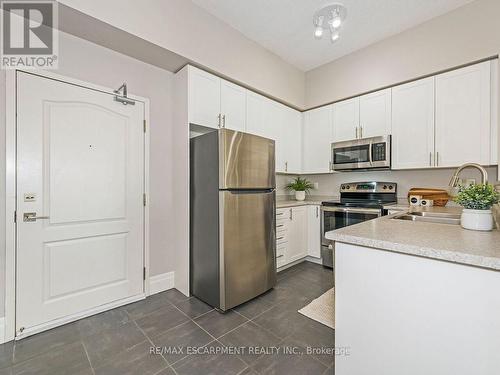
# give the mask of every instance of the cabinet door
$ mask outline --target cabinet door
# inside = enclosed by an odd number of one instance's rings
[[[275,164],[276,172],[285,174],[287,165],[286,160],[286,153],[287,143],[286,134],[287,130],[286,125],[286,114],[284,108],[284,106],[279,103],[270,100],[267,105],[265,121],[266,121],[266,137],[270,138],[275,140]]]
[[[307,206],[308,211],[307,224],[307,251],[308,249],[307,255],[317,258],[321,258],[321,239],[320,216],[320,208],[319,204],[314,206]]]
[[[392,169],[400,169],[423,168],[434,166],[434,77],[430,77],[406,84],[394,87],[392,91]]]
[[[284,111],[284,117],[285,121],[284,126],[285,143],[284,146],[285,168],[285,172],[290,173],[298,174],[302,173],[302,115],[300,112],[285,106]]]
[[[272,112],[272,101],[261,95],[248,91],[247,90],[246,104],[247,102],[246,119],[246,132],[272,139],[274,137],[268,124],[271,122],[274,115]]]
[[[220,101],[220,78],[196,68],[189,66],[189,122],[193,124],[214,128],[219,128]]]
[[[289,240],[286,258],[288,263],[304,258],[307,254],[307,207],[305,206],[291,208],[289,231]]]
[[[491,106],[490,99],[490,63],[489,61],[449,72],[436,76],[436,165],[440,167],[455,167],[468,162],[473,162],[485,165],[489,164],[490,158],[490,110]]]
[[[302,165],[303,173],[311,174],[314,173],[327,173],[331,171],[330,164],[331,158],[332,126],[332,105],[311,110],[304,113],[304,119],[302,137],[303,146]]]
[[[359,132],[359,97],[354,98],[333,104],[333,138],[334,142],[349,140],[352,140],[358,138]]]
[[[360,96],[359,101],[360,138],[364,138],[387,135],[391,134],[391,88]]]
[[[246,131],[246,89],[225,80],[221,79],[220,88],[221,92],[220,96],[221,104],[221,113],[223,117],[223,124],[226,128],[239,131]]]

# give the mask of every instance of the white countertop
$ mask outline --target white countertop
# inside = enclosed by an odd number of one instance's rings
[[[399,214],[394,214],[332,231],[326,233],[326,238],[335,241],[390,251],[446,261],[485,268],[493,270],[500,271],[500,230],[485,232],[467,230],[458,225],[442,224],[397,220],[393,220],[392,217]],[[449,212],[460,212],[461,207],[434,207],[430,208],[418,208],[422,210]]]
[[[334,200],[338,200],[338,197],[330,196],[322,196],[306,195],[306,199],[303,201],[299,201],[295,200],[293,196],[277,196],[276,207],[277,209],[282,208],[301,206],[308,205],[320,205],[324,201]]]

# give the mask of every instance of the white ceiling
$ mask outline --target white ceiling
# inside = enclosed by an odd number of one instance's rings
[[[341,30],[341,37],[335,44],[331,43],[326,32],[322,40],[316,40],[313,35],[313,15],[320,7],[336,2],[325,0],[191,0],[196,4],[223,21],[301,70],[307,71],[407,29],[473,1],[474,0],[339,0],[347,9],[347,19]]]

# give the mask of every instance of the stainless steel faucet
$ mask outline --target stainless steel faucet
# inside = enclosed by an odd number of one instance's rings
[[[482,177],[482,179],[481,183],[484,184],[488,182],[488,175],[486,170],[481,165],[474,163],[466,163],[461,166],[456,170],[449,183],[449,187],[452,188],[456,188],[458,185],[459,179],[459,175],[462,170],[468,168],[474,168],[478,169],[481,173]]]

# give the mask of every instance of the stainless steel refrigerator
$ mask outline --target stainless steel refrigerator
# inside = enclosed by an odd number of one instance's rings
[[[190,139],[190,284],[191,294],[217,309],[224,311],[241,304],[271,289],[276,284],[275,195],[275,144],[273,140],[224,128]]]

